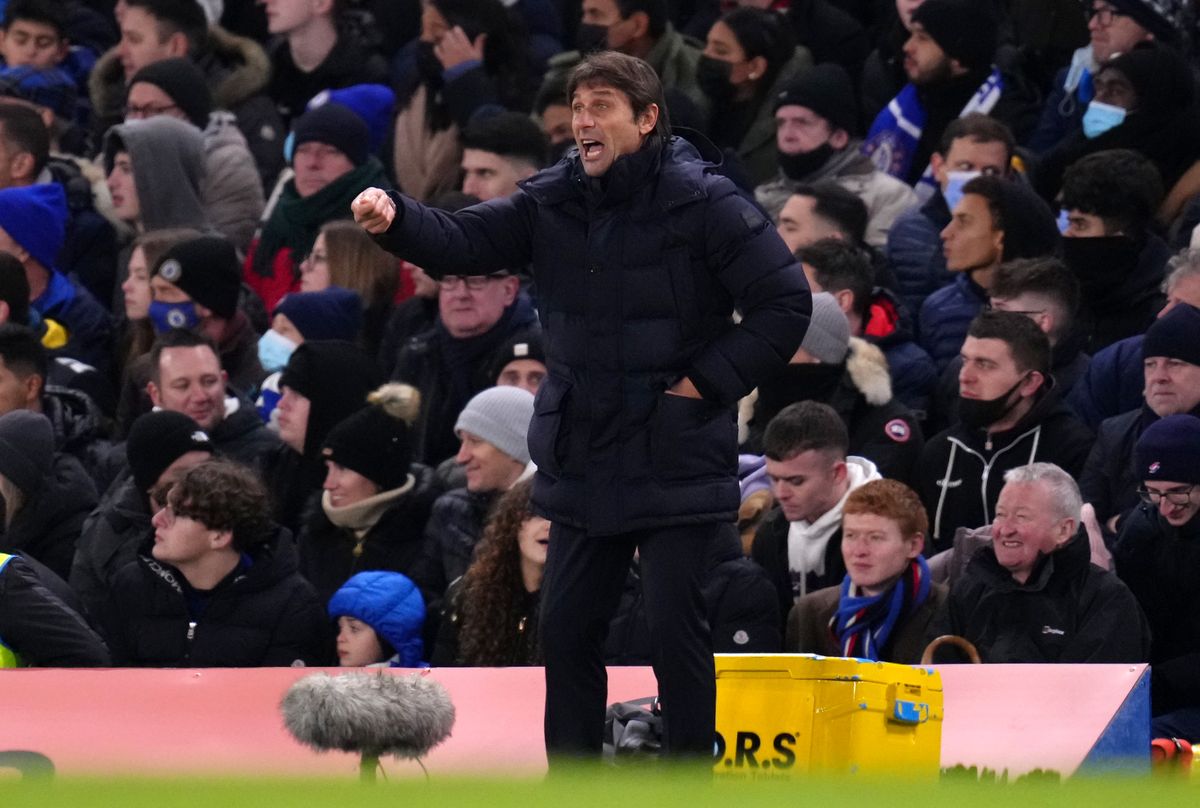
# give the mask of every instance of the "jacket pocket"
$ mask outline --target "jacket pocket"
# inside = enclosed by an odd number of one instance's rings
[[[732,409],[705,400],[663,393],[659,398],[651,429],[652,464],[658,478],[665,480],[681,480],[734,474],[736,466],[736,423]]]
[[[564,423],[564,414],[571,389],[571,383],[554,375],[548,375],[539,388],[534,400],[534,413],[528,430],[528,445],[531,459],[536,465],[539,471],[554,477],[560,476],[565,460],[565,448],[561,436]]]

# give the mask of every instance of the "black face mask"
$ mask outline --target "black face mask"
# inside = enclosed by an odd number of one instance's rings
[[[974,399],[960,397],[958,403],[958,411],[961,422],[968,427],[979,429],[985,428],[1001,420],[1016,406],[1018,400],[1009,400],[1026,379],[1028,374],[1020,378],[1017,383],[999,397],[990,400]]]
[[[1140,257],[1142,244],[1127,235],[1098,237],[1062,238],[1063,259],[1080,283],[1080,289],[1085,302],[1092,304],[1112,296],[1136,270]]]
[[[713,101],[719,103],[727,102],[732,96],[735,89],[730,80],[733,66],[730,62],[720,60],[701,54],[696,68],[696,80],[704,94]]]
[[[575,40],[577,50],[582,54],[586,54],[607,49],[608,26],[582,23],[578,27]]]
[[[827,142],[808,152],[791,155],[778,153],[778,162],[783,173],[790,179],[798,181],[805,179],[823,167],[835,153],[835,149]]]
[[[431,88],[440,88],[443,84],[443,76],[444,66],[434,52],[435,43],[420,41],[417,46],[416,57],[416,68],[423,84]]]

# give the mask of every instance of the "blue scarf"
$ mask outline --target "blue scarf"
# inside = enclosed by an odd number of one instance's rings
[[[915,86],[909,82],[900,92],[876,117],[861,147],[862,153],[869,157],[878,169],[902,180],[908,176],[928,116],[921,103]],[[993,67],[992,71],[961,111],[959,117],[975,112],[989,113],[999,100],[1004,88],[1003,80],[998,68]],[[926,167],[917,185],[918,196],[923,200],[928,199],[936,188],[931,169]]]
[[[931,583],[929,570],[924,556],[918,555],[896,582],[888,591],[876,596],[861,595],[847,573],[842,585],[838,608],[830,622],[830,629],[841,647],[843,656],[878,661],[896,626],[923,605],[929,595]]]

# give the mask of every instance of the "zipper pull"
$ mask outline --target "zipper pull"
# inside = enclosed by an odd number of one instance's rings
[[[526,627],[527,617],[521,617],[518,623],[517,629],[519,633],[524,633]]]
[[[195,634],[195,630],[197,626],[197,622],[191,622],[191,620],[188,624],[188,628],[186,638],[189,643],[193,641]]]
[[[352,551],[352,556],[356,559],[361,557],[363,553],[365,540],[365,534],[363,537],[358,539]]]

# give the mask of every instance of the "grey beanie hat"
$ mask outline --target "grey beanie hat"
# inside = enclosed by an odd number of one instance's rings
[[[809,325],[800,347],[824,364],[841,364],[844,360],[849,349],[850,329],[849,322],[833,295],[826,291],[812,295],[812,311]]]
[[[54,452],[54,438],[51,423],[44,415],[25,410],[14,410],[0,416],[0,473],[26,495],[40,488],[42,479],[51,471]]]
[[[529,425],[533,415],[534,396],[522,388],[511,386],[497,386],[483,391],[472,398],[460,414],[455,425],[455,434],[466,431],[491,444],[508,456],[527,465],[530,461],[527,439]]]

